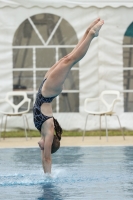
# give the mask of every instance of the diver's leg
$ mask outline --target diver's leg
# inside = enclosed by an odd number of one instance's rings
[[[100,18],[98,18],[92,22],[85,32],[83,36],[76,46],[72,51],[72,52],[65,56],[52,66],[49,70],[45,75],[45,78],[49,77],[48,76],[55,68],[63,59],[65,57],[66,58],[76,51],[77,49],[82,43],[86,38],[89,32],[93,27],[95,25],[100,21]]]
[[[42,94],[46,96],[52,96],[57,95],[61,92],[63,85],[64,82],[69,72],[73,65],[82,59],[85,55],[88,49],[93,38],[98,36],[99,31],[101,28],[104,22],[103,20],[100,20],[97,24],[92,27],[84,41],[81,43],[75,51],[63,59],[62,60],[56,67],[49,75],[47,80],[43,86],[42,90]]]

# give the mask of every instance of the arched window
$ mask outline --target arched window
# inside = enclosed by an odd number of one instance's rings
[[[124,74],[123,72],[124,80],[124,111],[127,112],[133,112],[133,22],[132,22],[127,29],[124,35],[123,44],[123,64]]]
[[[36,94],[39,87],[43,79],[45,74],[50,67],[61,58],[69,53],[74,48],[78,41],[76,33],[72,26],[64,19],[58,16],[51,14],[37,14],[25,20],[18,28],[15,33],[13,41],[13,90],[25,90],[32,100],[32,104],[35,100]],[[77,63],[71,71],[66,79],[62,93],[58,97],[54,99],[53,104],[53,112],[79,112],[79,67]]]

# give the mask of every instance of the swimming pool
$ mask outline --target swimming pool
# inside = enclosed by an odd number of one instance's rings
[[[104,200],[102,199],[111,200],[133,200],[133,147],[61,147],[59,151],[53,155],[52,179],[43,174],[41,163],[40,151],[39,148],[30,148],[0,149],[0,199],[3,200],[79,200]]]

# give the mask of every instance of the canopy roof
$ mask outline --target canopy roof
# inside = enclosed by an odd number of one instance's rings
[[[1,9],[3,7],[9,6],[10,7],[17,7],[21,6],[30,8],[35,6],[43,8],[46,7],[50,6],[55,7],[60,7],[64,6],[72,8],[78,6],[87,8],[85,7],[88,7],[93,6],[101,8],[108,6],[115,7],[115,8],[118,7],[122,6],[129,7],[133,7],[133,1],[131,0],[124,1],[118,0],[117,1],[115,0],[96,0],[2,0],[0,1],[0,5]]]

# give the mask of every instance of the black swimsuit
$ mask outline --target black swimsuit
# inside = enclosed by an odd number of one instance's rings
[[[47,79],[44,79],[41,85],[40,86],[40,87],[37,94],[35,103],[33,109],[34,123],[36,128],[41,132],[41,127],[44,122],[49,119],[53,117],[52,116],[50,117],[42,114],[41,109],[41,105],[44,103],[48,103],[52,102],[52,100],[56,97],[46,97],[42,96],[41,91],[43,85],[46,80]]]

